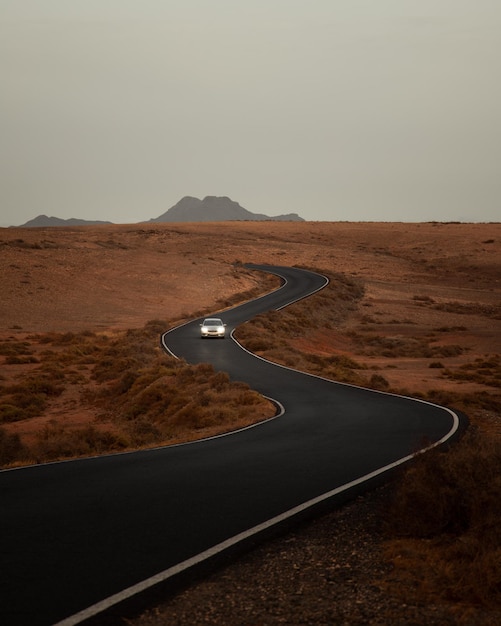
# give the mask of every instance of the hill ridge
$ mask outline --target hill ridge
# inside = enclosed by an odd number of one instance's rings
[[[191,196],[185,196],[169,209],[159,216],[139,223],[146,221],[159,223],[166,222],[202,222],[225,221],[306,221],[296,213],[292,213],[275,216],[270,216],[260,213],[254,213],[244,208],[237,202],[232,200],[227,196],[214,196],[208,195],[201,199]],[[46,227],[69,226],[114,224],[112,222],[97,220],[88,220],[76,218],[65,219],[41,214],[25,223],[19,227]]]

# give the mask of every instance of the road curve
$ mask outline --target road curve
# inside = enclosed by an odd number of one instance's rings
[[[231,339],[200,341],[198,319],[166,333],[161,339],[166,350],[192,363],[207,361],[280,403],[284,410],[277,418],[230,435],[182,445],[0,472],[0,622],[14,626],[78,623],[168,580],[184,571],[252,539],[260,533],[321,506],[337,501],[406,460],[426,441],[436,445],[455,436],[460,425],[459,416],[451,410],[424,402],[336,383],[271,364],[248,353]],[[282,276],[285,284],[273,293],[221,313],[230,333],[237,325],[266,310],[277,309],[324,287],[327,279],[315,273],[289,268],[250,266]]]

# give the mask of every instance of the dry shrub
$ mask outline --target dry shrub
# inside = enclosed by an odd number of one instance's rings
[[[443,376],[452,380],[476,382],[476,383],[497,388],[501,388],[501,357],[498,355],[493,355],[488,358],[477,358],[472,362],[464,364],[453,370],[449,368],[443,372]]]
[[[29,342],[24,341],[6,340],[0,342],[0,355],[2,356],[11,357],[31,355],[32,351]]]
[[[393,501],[387,512],[386,525],[390,538],[386,544],[387,554],[396,567],[393,582],[412,581],[418,594],[438,594],[444,599],[501,606],[501,531],[499,525],[499,503],[501,499],[501,440],[489,438],[472,428],[460,442],[447,451],[435,449],[417,456],[414,463],[404,474],[396,487]]]
[[[488,305],[473,302],[469,303],[453,301],[439,304],[435,304],[433,308],[440,311],[451,313],[467,315],[479,315],[494,319],[501,319],[501,306]]]
[[[360,333],[352,331],[348,334],[357,347],[358,353],[368,356],[383,356],[387,358],[425,358],[448,357],[458,356],[463,353],[464,349],[458,345],[430,345],[429,339],[421,337],[389,336],[382,336],[369,333]]]
[[[370,379],[369,383],[371,388],[383,391],[389,390],[390,385],[386,378],[379,374],[373,374]]]
[[[410,395],[427,400],[442,406],[454,407],[468,414],[473,411],[481,410],[484,411],[490,411],[501,415],[501,395],[484,392],[466,393],[460,393],[439,389],[432,389],[425,393],[416,392],[412,394],[404,389],[397,392],[403,395]]]
[[[77,429],[67,429],[63,424],[53,421],[48,424],[38,433],[37,440],[29,453],[38,463],[79,456],[87,456],[98,455],[106,452],[119,451],[127,448],[128,442],[111,432],[99,430],[91,425]]]
[[[310,297],[299,301],[279,311],[271,311],[257,316],[237,329],[236,334],[238,340],[248,347],[259,338],[263,343],[263,350],[277,344],[277,335],[284,338],[306,336],[312,329],[323,328],[331,328],[338,324],[357,308],[358,304],[364,293],[363,285],[359,282],[346,276],[317,270],[330,278],[329,284],[323,289]]]
[[[254,330],[250,330],[249,332],[239,330],[237,334],[235,335],[240,343],[249,351],[258,354],[262,354],[272,349],[275,344],[272,338],[258,335],[254,336]]]
[[[23,457],[26,451],[18,434],[16,433],[8,433],[5,429],[0,427],[0,466],[4,466],[9,464],[21,457]]]
[[[159,357],[151,367],[141,370],[137,377],[127,390],[123,392],[123,385],[112,387],[112,394],[105,393],[105,402],[109,410],[113,409],[116,422],[127,422],[129,433],[133,421],[145,420],[154,426],[161,440],[213,427],[231,430],[233,424],[238,424],[249,412],[260,411],[264,417],[267,403],[260,395],[250,389],[245,383],[231,382],[227,373],[215,371],[211,364],[203,363],[191,366],[165,355]]]
[[[16,384],[0,387],[0,423],[5,423],[17,421],[41,415],[46,408],[50,397],[54,397],[60,395],[63,390],[63,386],[54,382],[51,374],[37,370],[36,372],[26,377],[22,382]]]
[[[161,433],[149,420],[140,417],[126,424],[124,430],[127,435],[129,447],[142,447],[156,444],[161,438]]]
[[[39,352],[41,363],[14,384],[0,386],[0,422],[8,423],[41,415],[50,408],[50,402],[72,384],[79,385],[82,402],[100,413],[100,420],[112,423],[110,430],[104,426],[73,429],[62,422],[54,422],[38,433],[37,443],[29,449],[16,437],[2,436],[0,464],[6,465],[37,460],[41,462],[97,454],[198,438],[203,435],[229,430],[270,417],[276,411],[271,404],[244,384],[231,382],[227,373],[215,371],[210,364],[189,365],[162,352],[158,346],[159,336],[170,326],[167,321],[151,320],[143,328],[133,329],[110,336],[91,333],[51,333],[31,336],[31,341],[47,348]],[[3,355],[22,355],[28,351],[28,346],[21,342],[8,342]]]
[[[288,367],[340,382],[362,385],[366,383],[365,379],[357,372],[365,367],[344,355],[338,355],[322,356],[310,353],[305,353],[286,345],[283,347],[270,349],[266,353],[266,358],[274,362],[282,364]]]
[[[30,364],[39,363],[39,359],[37,357],[30,355],[32,356],[7,356],[4,362],[8,365],[25,364]]]
[[[165,330],[167,324],[159,322],[151,322],[141,331],[130,331],[103,347],[93,369],[93,378],[97,384],[97,389],[87,395],[89,401],[101,410],[104,418],[112,420],[116,429],[125,434],[130,446],[137,447],[193,439],[206,434],[231,430],[242,425],[260,420],[272,414],[272,406],[244,383],[231,382],[227,373],[215,371],[211,364],[203,363],[191,366],[160,351],[155,343],[147,338],[150,334],[158,340],[157,330]]]

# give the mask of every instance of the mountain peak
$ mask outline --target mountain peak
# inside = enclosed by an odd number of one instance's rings
[[[175,205],[158,217],[149,221],[156,222],[197,222],[220,221],[263,221],[267,220],[276,221],[305,221],[295,213],[285,215],[281,215],[273,217],[262,214],[253,213],[242,207],[239,203],[232,200],[226,196],[205,196],[203,200],[189,196],[185,196]]]

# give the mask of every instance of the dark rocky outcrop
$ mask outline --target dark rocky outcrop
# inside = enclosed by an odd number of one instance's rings
[[[254,213],[244,208],[238,203],[225,196],[220,197],[212,196],[206,196],[203,200],[193,197],[187,196],[182,198],[179,202],[164,213],[158,217],[151,220],[153,222],[197,222],[220,221],[264,221],[268,220],[275,221],[305,221],[300,216],[294,213],[272,217],[267,215]]]

